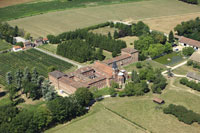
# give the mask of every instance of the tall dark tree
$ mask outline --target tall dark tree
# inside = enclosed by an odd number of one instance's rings
[[[80,102],[80,105],[84,106],[88,106],[88,105],[91,101],[92,99],[93,101],[93,95],[89,90],[88,88],[78,88],[75,93],[75,96],[78,102],[79,104]]]
[[[169,42],[172,43],[174,42],[174,36],[173,31],[170,31],[169,36]]]

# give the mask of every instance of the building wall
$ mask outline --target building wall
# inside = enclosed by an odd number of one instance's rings
[[[90,88],[93,87],[102,88],[107,86],[107,82],[106,79],[102,79],[104,80],[101,80],[91,84],[89,84]]]
[[[59,81],[59,90],[63,90],[65,93],[69,94],[73,94],[76,90],[77,89],[73,87],[68,84],[64,83],[66,82]]]

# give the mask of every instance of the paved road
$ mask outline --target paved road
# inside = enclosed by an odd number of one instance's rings
[[[54,57],[59,59],[70,63],[78,67],[79,68],[83,67],[84,66],[74,61],[64,57],[54,54],[49,52],[35,47],[35,49],[39,51]]]

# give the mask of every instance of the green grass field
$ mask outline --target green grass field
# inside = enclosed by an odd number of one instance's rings
[[[199,70],[194,68],[191,66],[184,65],[172,71],[176,74],[185,75],[189,72],[193,72],[198,73],[200,74]]]
[[[175,52],[171,52],[173,53],[167,54],[165,55],[155,59],[153,60],[155,61],[162,64],[166,65],[173,66],[185,60],[181,54],[182,53]]]
[[[182,133],[186,133],[190,132],[194,133],[198,133],[200,129],[200,125],[196,124],[190,125],[185,124],[181,122],[174,116],[165,114],[162,112],[162,108],[166,107],[167,105],[172,103],[175,104],[179,104],[184,106],[198,113],[200,112],[200,107],[199,103],[200,97],[188,92],[182,91],[178,91],[171,86],[167,86],[169,87],[160,95],[150,93],[144,96],[118,98],[120,97],[112,98],[107,98],[102,101],[95,104],[91,109],[89,113],[79,118],[77,118],[68,123],[59,125],[45,132],[48,133],[63,133],[67,132],[78,133],[85,133],[92,132],[99,133],[103,132],[108,133],[127,133],[132,132],[130,133],[145,132],[141,128],[135,127],[133,123],[135,123],[145,128],[150,132],[157,133],[175,133],[173,132]],[[166,103],[163,105],[158,105],[151,100],[155,97],[158,97],[164,99]],[[112,112],[108,110],[114,111]],[[105,109],[108,108],[109,110]]]
[[[12,45],[2,40],[0,40],[0,51],[2,51],[12,48]]]
[[[30,33],[34,37],[45,36],[49,34],[58,34],[67,31],[74,30],[78,28],[82,28],[101,23],[105,22],[109,20],[122,20],[127,19],[136,20],[153,18],[160,17],[179,15],[190,13],[200,12],[200,6],[191,5],[181,2],[177,0],[149,0],[151,1],[132,2],[128,3],[114,4],[109,5],[99,6],[84,8],[79,8],[62,11],[53,12],[35,16],[23,18],[11,21],[8,23],[12,25],[17,25],[21,28]]]
[[[37,48],[39,48],[50,52],[56,54],[57,48],[58,45],[56,44],[44,44],[46,45],[42,45]]]
[[[130,2],[144,1],[142,0],[74,0],[70,1],[66,0],[67,1],[59,0],[48,0],[50,1],[42,0],[39,1],[35,1],[27,3],[10,6],[2,8],[0,8],[0,20],[9,20],[18,18],[23,17],[35,15],[44,13],[52,11],[62,10],[66,9],[82,7],[95,6],[101,5],[119,3],[132,1]]]
[[[152,60],[147,61],[149,60],[147,60],[142,62],[141,61],[142,66],[145,66],[149,64],[150,65],[155,69],[157,68],[162,69],[162,71],[166,70],[167,69],[165,65],[159,63]],[[131,72],[133,71],[131,70],[139,71],[138,67],[137,69],[136,67],[136,63],[134,63],[123,67],[126,71]]]
[[[58,70],[62,71],[66,71],[66,70],[71,68],[72,66],[71,64],[58,59],[47,55],[38,51],[34,49],[30,49],[30,50],[13,53],[14,52],[10,53],[0,54],[0,61],[1,59],[0,66],[0,83],[3,84],[4,84],[4,80],[5,74],[9,71],[15,71],[18,69],[25,69],[23,68],[28,67],[31,69],[34,67],[37,69],[40,74],[46,77],[48,72],[47,70],[49,66],[55,66]]]

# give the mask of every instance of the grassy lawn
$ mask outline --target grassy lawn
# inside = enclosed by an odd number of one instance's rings
[[[134,133],[145,133],[139,129],[138,129],[130,124],[126,121],[122,119],[118,116],[104,109],[104,108],[101,103],[96,103],[89,112],[89,113],[81,117],[71,121],[70,123],[63,124],[51,129],[46,131],[46,133],[62,133],[66,132],[73,133]]]
[[[165,65],[173,66],[185,60],[185,58],[184,60],[181,54],[182,53],[175,52],[171,52],[173,53],[167,54],[165,55],[155,59],[153,60],[155,61]]]
[[[151,18],[161,17],[159,18],[162,19],[168,16],[169,18],[174,15],[181,16],[184,14],[200,12],[199,6],[192,5],[181,2],[177,0],[151,0],[147,1],[135,2],[116,4],[108,5],[74,9],[49,13],[20,19],[9,21],[8,23],[12,25],[17,25],[21,28],[30,33],[34,37],[45,36],[49,34],[58,34],[63,32],[68,31],[74,30],[78,28],[82,28],[101,23],[105,22],[109,20],[123,20],[127,19],[138,20],[148,20]],[[7,18],[12,16],[9,16],[8,17],[8,13],[1,13],[4,8],[0,10],[0,14],[5,16]],[[29,16],[27,9],[25,12],[20,13],[20,15],[24,13]],[[13,17],[17,17],[15,13],[11,12]],[[18,12],[14,9],[8,11],[13,11]],[[42,11],[46,9],[41,8]],[[6,18],[0,16],[0,18]],[[16,7],[20,10],[21,8]],[[31,7],[31,9],[35,7]],[[174,27],[170,28],[173,29]]]
[[[118,32],[118,30],[114,28],[110,28],[108,25],[107,27],[105,27],[93,30],[91,32],[98,34],[106,35],[107,36],[110,31],[112,37],[114,35],[114,31],[117,30]]]
[[[121,38],[117,39],[119,40],[122,40],[126,42],[127,46],[127,47],[132,48],[134,48],[134,41],[139,39],[137,38],[139,37],[133,36],[129,36]],[[131,43],[132,43],[132,44],[131,45]]]
[[[40,74],[46,77],[47,77],[48,69],[49,66],[55,66],[58,70],[63,71],[65,71],[71,68],[73,65],[64,61],[60,60],[56,58],[45,54],[38,51],[34,49],[30,49],[30,50],[18,52],[14,53],[15,52],[10,53],[0,54],[0,61],[1,59],[0,66],[0,83],[3,84],[5,83],[5,74],[9,71],[15,72],[17,69],[24,69],[26,66],[30,68],[28,69],[32,69],[34,67],[37,69]]]
[[[0,39],[0,51],[2,51],[12,48],[12,45]]]
[[[151,65],[154,69],[161,68],[163,72],[165,69],[166,71],[166,66],[164,66],[164,65],[159,63],[152,60],[145,60],[147,61],[143,61],[141,62],[142,66],[146,66],[147,64]],[[139,71],[138,67],[137,69],[136,67],[136,63],[134,63],[123,67],[126,71],[131,72],[132,70]]]
[[[103,55],[105,56],[105,60],[108,59],[114,58],[112,56],[112,53],[108,51],[104,50],[103,51]]]
[[[50,52],[56,54],[57,48],[58,45],[56,44],[45,44],[40,46],[37,48],[41,48],[42,49]]]
[[[184,65],[172,71],[176,74],[185,75],[189,72],[193,72],[198,73],[200,74],[200,70],[199,72],[198,69],[195,69],[191,66]]]
[[[187,87],[185,88],[181,85],[178,82],[180,78],[170,78],[169,83],[166,88],[161,95],[159,94],[155,94],[149,93],[144,96],[123,97],[123,98],[118,97],[112,98],[107,98],[101,101],[96,103],[87,114],[81,117],[75,119],[68,123],[59,125],[47,131],[47,133],[55,133],[72,132],[76,133],[101,132],[111,133],[118,132],[116,133],[139,132],[143,132],[141,129],[136,127],[132,124],[125,119],[127,119],[145,128],[150,132],[157,133],[186,133],[190,132],[194,133],[198,133],[200,129],[200,125],[196,124],[188,125],[181,122],[175,117],[171,115],[165,114],[163,113],[162,109],[168,105],[172,103],[178,105],[182,105],[189,109],[193,110],[195,112],[200,113],[200,103],[199,105],[200,97],[200,93],[191,93],[185,90],[190,89]],[[158,105],[151,100],[155,97],[165,100],[165,105]],[[108,110],[114,111],[112,112]],[[105,109],[108,108],[109,110]]]

